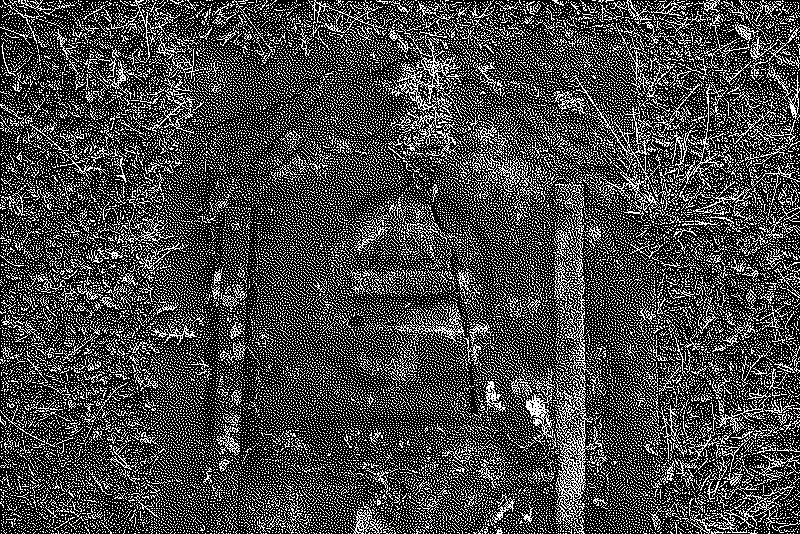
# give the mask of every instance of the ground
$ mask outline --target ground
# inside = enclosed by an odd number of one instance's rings
[[[293,150],[329,146],[314,136],[304,111],[318,105],[301,97],[314,93],[331,102],[333,87],[359,87],[355,80],[366,74],[394,94],[394,104],[331,114],[319,132],[331,133],[352,122],[355,136],[334,146],[356,161],[367,151],[388,164],[369,168],[370,181],[438,164],[438,177],[456,180],[441,193],[454,206],[472,206],[451,195],[489,199],[511,218],[523,215],[555,176],[585,180],[587,189],[587,295],[599,308],[587,311],[590,409],[598,411],[589,431],[590,464],[598,477],[591,487],[591,506],[606,510],[609,529],[626,525],[637,495],[653,494],[653,510],[636,505],[636,519],[664,532],[792,532],[798,506],[796,419],[798,300],[796,141],[798,96],[797,5],[790,2],[565,2],[445,7],[443,3],[354,5],[351,12],[313,2],[272,15],[256,3],[122,3],[101,7],[13,1],[3,10],[3,166],[3,387],[3,527],[9,531],[147,531],[172,512],[199,520],[189,503],[213,515],[214,485],[206,472],[184,472],[188,464],[220,469],[206,443],[224,426],[204,399],[218,395],[210,330],[213,274],[205,272],[216,231],[202,220],[210,216],[208,178],[225,183],[249,162],[290,156]],[[358,44],[376,43],[343,71],[332,61],[280,70],[274,77],[248,79],[255,119],[276,116],[271,126],[223,127],[216,138],[203,126],[243,108],[238,100],[208,98],[225,87],[226,68],[212,73],[203,86],[198,51],[204,42],[227,43],[222,50],[266,56],[288,48],[320,50],[350,31]],[[510,47],[546,59],[529,68],[502,49],[513,27],[540,30],[559,46]],[[612,69],[631,83],[615,83],[603,73],[603,35],[615,36]],[[480,154],[467,173],[451,172],[461,149]],[[552,172],[520,189],[518,178],[537,168],[531,154]],[[316,89],[277,107],[295,79]],[[630,440],[653,415],[658,421],[658,439]],[[383,521],[360,508],[354,512],[364,526]],[[472,44],[447,43],[450,31],[475,38]],[[252,132],[281,135],[275,148]],[[192,132],[196,113],[204,113],[200,126],[202,142]],[[373,191],[379,197],[393,188],[389,182]],[[660,464],[660,478],[642,474]],[[657,369],[640,368],[647,354]],[[306,163],[323,152],[301,152]],[[207,154],[236,154],[230,161]],[[602,314],[599,304],[620,314]]]

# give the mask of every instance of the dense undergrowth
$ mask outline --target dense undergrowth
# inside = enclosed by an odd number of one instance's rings
[[[2,11],[2,240],[2,478],[3,531],[72,532],[145,532],[160,485],[151,472],[160,447],[147,432],[153,409],[153,367],[161,342],[150,326],[163,303],[153,302],[151,287],[160,262],[173,246],[159,224],[160,180],[176,168],[174,133],[189,126],[195,103],[188,89],[193,71],[192,44],[206,39],[237,43],[245,51],[266,56],[279,47],[311,48],[356,32],[374,32],[395,42],[410,60],[396,91],[409,102],[395,149],[410,166],[424,166],[446,155],[460,135],[454,130],[448,90],[459,81],[459,66],[444,44],[461,39],[486,47],[531,24],[548,24],[557,29],[600,26],[623,35],[636,71],[637,95],[633,132],[621,132],[595,107],[588,107],[606,127],[602,142],[610,146],[621,178],[616,185],[631,201],[630,211],[642,223],[638,248],[659,266],[661,277],[653,319],[658,326],[657,356],[661,365],[662,458],[668,468],[658,487],[662,511],[654,520],[666,532],[795,532],[800,511],[798,468],[800,457],[798,334],[800,327],[800,185],[796,174],[798,86],[798,8],[792,2],[608,2],[586,6],[579,2],[525,3],[302,3],[287,9],[256,2],[180,2],[132,0],[110,3],[13,0]],[[490,72],[479,72],[489,91],[503,91]]]

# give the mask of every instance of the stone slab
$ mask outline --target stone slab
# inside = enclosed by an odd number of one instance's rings
[[[559,464],[556,482],[557,504],[556,515],[559,534],[584,534],[584,503],[586,468],[585,428],[586,422],[585,394],[586,380],[586,368],[584,330],[584,292],[583,255],[584,197],[582,184],[554,184],[555,218],[554,222],[555,258],[556,352],[554,416],[555,424],[555,441],[559,454]]]
[[[232,82],[221,94],[231,89],[232,98],[220,98],[228,107],[207,106],[237,114],[246,107],[252,117],[243,123],[228,144],[239,149],[214,149],[227,176],[246,176],[253,202],[261,202],[266,228],[259,237],[255,285],[261,289],[254,299],[252,349],[259,358],[280,354],[279,361],[304,363],[313,383],[325,382],[320,372],[338,368],[314,352],[331,350],[307,339],[320,339],[333,346],[345,339],[324,324],[324,273],[329,252],[325,237],[344,232],[371,194],[377,204],[398,192],[398,166],[386,147],[388,126],[398,115],[397,105],[384,98],[379,84],[363,84],[363,76],[337,74],[335,79],[322,85],[321,96],[277,122],[265,122],[262,93],[279,103],[292,84],[298,70],[282,64],[270,67],[272,73],[281,72],[281,76],[262,76],[253,68],[237,66],[243,81]],[[467,261],[483,292],[483,315],[490,331],[482,345],[478,377],[483,408],[504,407],[493,412],[487,409],[479,422],[492,427],[506,453],[536,446],[529,440],[533,420],[544,428],[549,402],[547,371],[552,367],[552,242],[547,204],[540,203],[538,167],[524,158],[505,162],[496,176],[502,182],[497,191],[489,191],[483,181],[467,178],[469,184],[441,181],[443,214],[459,232],[479,244],[480,257]],[[414,413],[377,414],[370,420],[347,424],[328,415],[303,419],[322,441],[315,446],[318,452],[340,432],[360,430],[363,438],[376,429],[388,433],[397,426],[415,430],[406,439],[427,434]],[[334,141],[342,148],[322,162],[330,170],[301,177],[285,172],[270,175],[266,168],[298,147],[317,148]],[[254,387],[254,402],[269,402],[286,384],[270,381],[269,370],[256,365],[241,380]],[[546,498],[534,493],[547,490],[544,482],[526,496],[528,504],[520,497],[506,515],[520,521],[536,515],[535,507],[546,508]],[[239,476],[243,487],[266,493],[268,488],[246,481],[265,467],[265,457],[253,451]],[[370,512],[363,503],[349,509],[349,525],[381,523],[380,510]],[[265,442],[282,441],[285,427],[270,425],[260,430]],[[418,495],[435,496],[447,484],[429,480]],[[465,103],[463,108],[487,120],[495,120],[495,112]],[[336,496],[335,484],[307,482],[324,495]],[[459,368],[455,366],[439,370],[456,385]],[[372,445],[361,450],[398,452],[398,447]],[[546,479],[546,469],[530,468],[530,479]],[[280,150],[273,148],[272,132],[281,132]],[[444,428],[470,423],[442,420]],[[290,471],[281,469],[273,471],[278,480]],[[519,65],[529,67],[527,48]],[[508,503],[500,502],[490,516],[499,513]],[[313,79],[313,67],[301,77]],[[531,460],[523,454],[518,460],[523,464]],[[520,107],[515,94],[511,109]],[[176,470],[190,467],[177,461]],[[446,514],[434,520],[446,524]],[[350,449],[332,446],[335,453]],[[453,474],[456,485],[464,480]],[[236,498],[245,499],[245,489]],[[184,497],[188,507],[193,497]]]

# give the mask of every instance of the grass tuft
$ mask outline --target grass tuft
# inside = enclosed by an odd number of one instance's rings
[[[661,501],[660,521],[664,532],[797,532],[800,514],[799,439],[800,349],[800,258],[798,248],[800,184],[796,176],[799,25],[797,4],[787,2],[736,3],[711,1],[700,3],[670,1],[654,3],[627,3],[620,16],[619,30],[624,33],[635,68],[638,98],[633,131],[623,135],[626,171],[623,183],[641,227],[639,247],[661,269],[656,312],[662,434],[661,453],[667,468],[658,488]]]
[[[159,304],[152,301],[152,285],[161,261],[173,247],[159,220],[162,177],[176,167],[171,136],[193,109],[184,83],[192,70],[187,46],[176,37],[179,10],[170,4],[126,3],[107,4],[13,1],[4,10],[2,98],[3,174],[0,203],[3,272],[2,311],[3,346],[0,368],[3,377],[0,422],[3,428],[2,495],[3,532],[140,532],[154,515],[151,505],[160,488],[151,471],[160,449],[150,432],[155,383],[153,369],[160,349],[151,327]]]

